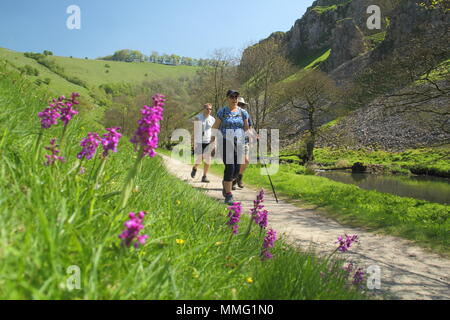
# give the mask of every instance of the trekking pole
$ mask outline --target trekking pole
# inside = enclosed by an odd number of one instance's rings
[[[262,160],[263,165],[265,168],[271,185],[276,201],[278,204],[278,199],[275,191],[274,184],[273,186],[272,180],[269,173],[265,162],[263,157],[261,156],[260,155],[261,162]]]

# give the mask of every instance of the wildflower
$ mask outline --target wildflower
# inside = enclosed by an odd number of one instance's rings
[[[180,245],[184,244],[186,241],[182,239],[176,239],[176,243]]]
[[[254,207],[250,209],[250,213],[253,221],[257,224],[262,228],[267,228],[268,211],[266,210],[261,210],[265,207],[260,203],[264,202],[264,190],[261,190],[257,196],[256,200],[253,201],[254,205]]]
[[[89,161],[94,156],[101,141],[100,136],[96,133],[91,133],[93,132],[87,134],[89,135],[81,141],[80,146],[84,148],[82,150],[79,154],[78,152],[77,158],[80,159],[85,158]]]
[[[354,266],[352,262],[348,263],[344,268],[344,270],[348,272],[349,273],[351,273],[353,270]]]
[[[238,232],[238,224],[240,220],[240,216],[242,208],[241,207],[241,203],[237,202],[234,202],[232,206],[228,207],[229,213],[228,212],[229,221],[226,223],[231,226],[233,231],[233,234],[237,234]]]
[[[259,219],[258,223],[261,228],[267,228],[268,222],[268,211],[266,210],[264,210],[259,213]]]
[[[79,113],[72,106],[80,103],[75,99],[81,95],[78,93],[72,93],[71,98],[67,99],[64,95],[59,97],[58,99],[53,99],[48,108],[44,109],[43,111],[38,113],[38,117],[41,118],[41,127],[44,129],[48,129],[53,125],[57,125],[57,120],[60,119],[67,125],[74,115]]]
[[[78,111],[73,108],[73,104],[71,102],[67,102],[63,107],[60,107],[61,116],[60,118],[62,122],[66,125],[68,124],[74,115],[78,114]]]
[[[52,125],[56,125],[57,124],[57,120],[59,119],[61,115],[58,108],[47,108],[43,111],[38,113],[38,117],[41,118],[41,126],[43,129],[47,129],[51,127]]]
[[[146,213],[143,210],[136,215],[134,212],[130,212],[129,215],[130,220],[126,221],[124,225],[126,229],[119,235],[119,238],[122,239],[122,245],[127,247],[131,245],[134,239],[136,239],[134,246],[136,249],[140,245],[144,245],[148,239],[148,235],[139,235],[139,232],[144,228],[143,221]]]
[[[253,279],[251,277],[247,277],[246,280],[246,282],[250,284],[253,283]]]
[[[107,128],[108,133],[104,134],[102,137],[101,142],[103,146],[103,151],[104,149],[103,155],[104,157],[108,156],[109,149],[110,150],[114,152],[117,152],[117,146],[122,135],[122,134],[118,132],[122,129],[119,127],[114,127],[112,128]]]
[[[263,259],[271,259],[273,256],[270,251],[270,248],[273,248],[276,240],[276,231],[272,230],[274,229],[269,229],[265,238],[264,239],[263,248],[262,253]]]
[[[86,171],[85,167],[81,166],[79,170],[79,174],[82,175],[86,172]]]
[[[364,276],[365,274],[362,268],[358,268],[353,277],[353,284],[355,284],[355,285],[360,283],[364,280]]]
[[[345,252],[349,249],[353,242],[358,242],[358,235],[354,235],[350,237],[349,235],[345,234],[345,239],[341,236],[339,236],[336,243],[339,243],[338,251]]]
[[[44,148],[52,153],[49,155],[45,155],[47,161],[44,165],[48,166],[52,165],[57,161],[65,162],[65,158],[58,155],[60,151],[60,150],[56,149],[60,146],[56,144],[56,140],[54,137],[50,142],[50,146]]]
[[[136,145],[141,145],[143,152],[143,156],[154,157],[156,154],[154,150],[158,145],[158,135],[160,131],[160,122],[163,118],[163,108],[165,99],[163,95],[158,94],[152,97],[153,101],[153,107],[144,106],[141,111],[142,117],[138,122],[139,126],[134,136],[130,141]]]

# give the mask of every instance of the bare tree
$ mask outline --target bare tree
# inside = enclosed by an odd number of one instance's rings
[[[306,161],[314,161],[314,150],[319,127],[321,124],[320,119],[328,113],[332,113],[333,102],[337,100],[339,92],[333,80],[326,74],[320,71],[314,70],[309,71],[304,71],[298,79],[284,83],[282,95],[284,100],[284,106],[298,111],[298,116],[292,121],[297,122],[304,121],[307,123],[309,135],[306,142]]]
[[[215,112],[224,105],[226,98],[226,91],[233,88],[237,85],[236,78],[236,60],[231,53],[229,49],[216,49],[209,60],[207,64],[204,64],[197,74],[198,78],[196,90],[197,99],[200,104],[202,104],[208,101],[213,102],[213,107]]]
[[[241,84],[242,93],[250,103],[249,110],[253,117],[254,126],[256,130],[263,126],[268,115],[276,110],[276,104],[273,103],[273,95],[278,87],[276,84],[287,77],[293,70],[293,66],[286,58],[280,41],[274,38],[270,38],[248,48],[243,52],[238,71],[238,77]]]

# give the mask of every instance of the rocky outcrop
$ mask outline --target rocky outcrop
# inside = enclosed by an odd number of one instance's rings
[[[446,110],[450,113],[450,97],[445,97],[427,102],[426,106],[428,110],[434,109],[437,113],[404,112],[404,108],[391,106],[386,107],[387,98],[383,97],[374,101],[366,107],[357,110],[342,120],[332,127],[327,129],[317,140],[317,146],[339,148],[345,147],[352,148],[363,148],[382,149],[390,151],[402,151],[406,149],[413,148],[428,147],[450,143],[450,132],[443,131],[441,127],[446,126],[446,119],[441,114]],[[450,83],[439,83],[441,87],[449,87]],[[447,116],[447,123],[450,124],[450,121]],[[395,93],[402,94],[403,90]]]
[[[325,69],[330,70],[334,70],[345,62],[350,61],[368,51],[368,47],[364,38],[364,34],[356,24],[352,18],[346,18],[336,22],[336,26],[333,30],[331,40],[331,53],[325,65]]]
[[[387,24],[386,18],[391,14],[393,7],[391,1],[387,0],[323,0],[319,0],[314,2],[301,19],[297,20],[291,30],[286,33],[283,40],[286,46],[289,55],[296,60],[301,56],[325,48],[330,48],[335,45],[335,51],[344,47],[336,47],[335,38],[336,34],[334,34],[336,28],[341,28],[344,26],[339,23],[348,18],[352,19],[354,24],[351,28],[355,30],[354,26],[361,31],[357,33],[351,32],[358,37],[369,36],[386,30]],[[368,19],[367,8],[371,5],[376,5],[380,6],[382,14],[382,30],[369,30],[367,27],[367,17]],[[334,52],[339,56],[345,56],[339,52]]]

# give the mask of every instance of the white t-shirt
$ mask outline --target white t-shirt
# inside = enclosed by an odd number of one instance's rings
[[[215,118],[210,115],[206,118],[203,113],[199,113],[194,119],[194,121],[198,121],[202,123],[200,128],[200,124],[197,131],[196,134],[194,132],[194,137],[195,143],[210,143],[211,141],[212,130],[211,129],[213,126],[215,122]],[[202,134],[203,131],[203,136]]]

